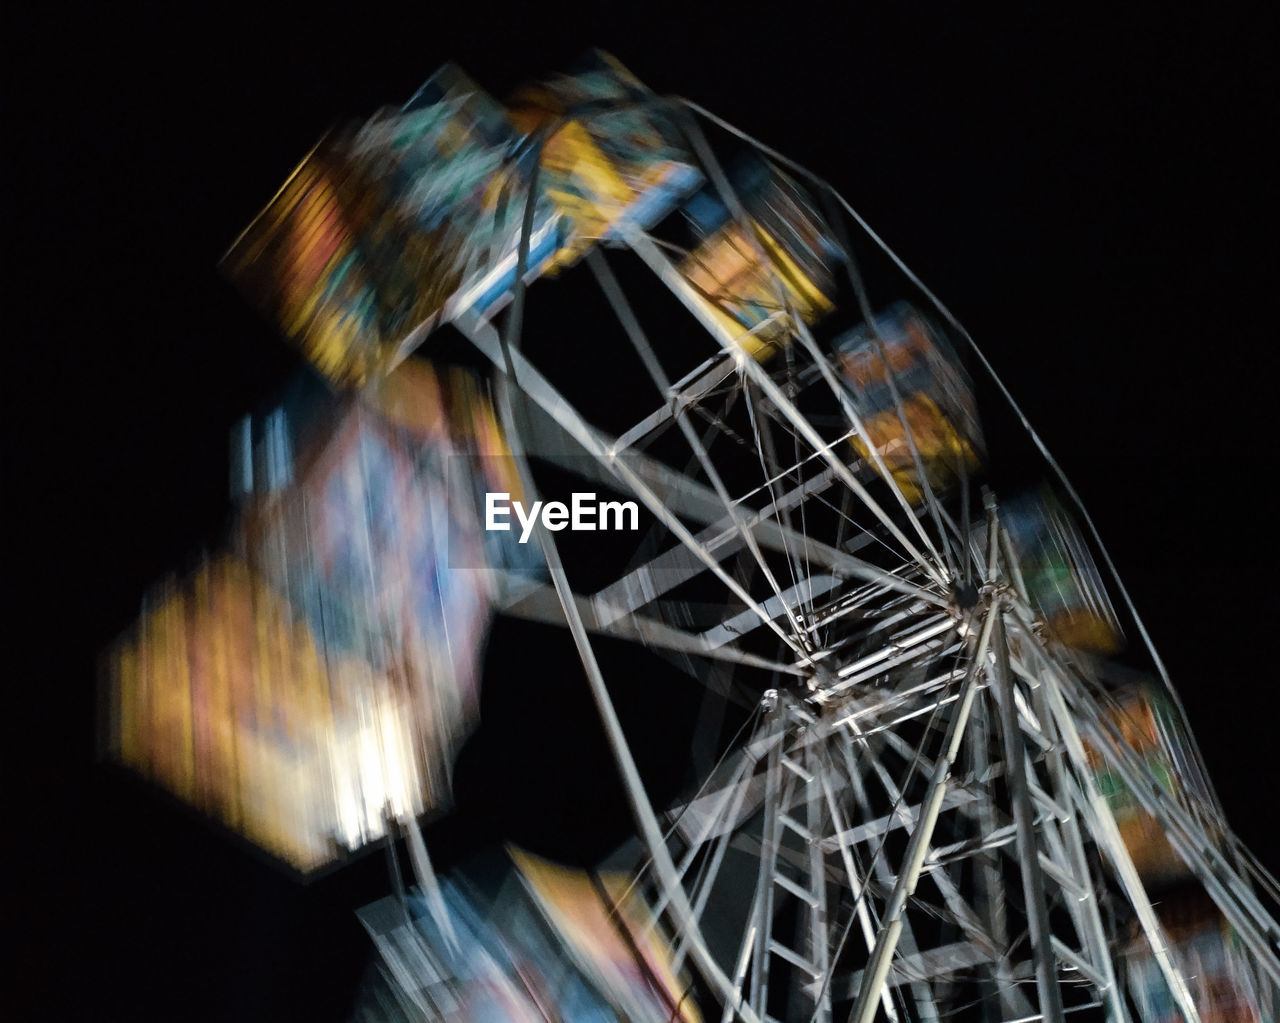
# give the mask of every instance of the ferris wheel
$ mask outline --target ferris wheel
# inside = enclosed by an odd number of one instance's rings
[[[777,1020],[1257,1020],[1280,1012],[1280,887],[1230,832],[1158,656],[1145,674],[1110,663],[1123,643],[1150,644],[1075,494],[1035,435],[1049,485],[1022,495],[992,493],[976,393],[1012,401],[962,326],[827,183],[692,103],[653,96],[610,58],[596,54],[582,69],[495,104],[456,69],[445,69],[410,101],[312,154],[310,195],[361,194],[368,274],[353,260],[294,305],[293,332],[315,364],[337,382],[369,389],[448,339],[463,339],[491,371],[492,391],[522,507],[573,494],[608,495],[619,513],[580,537],[543,512],[516,558],[490,559],[489,595],[498,611],[569,630],[634,814],[637,842],[614,858],[629,880],[613,894],[645,909],[628,917],[628,947],[657,943],[664,974],[687,979],[659,1019],[699,1010],[704,1019]],[[597,649],[600,636],[656,650],[731,709],[732,728],[713,717],[697,782],[673,804],[646,786]],[[439,943],[459,941],[423,848],[414,857]],[[401,985],[413,986],[411,961],[389,935],[409,925],[389,916],[380,945]],[[271,246],[252,232],[233,251],[233,273],[256,274]],[[327,226],[294,232],[314,249]]]

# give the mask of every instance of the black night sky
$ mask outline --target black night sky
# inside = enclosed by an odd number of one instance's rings
[[[971,330],[1083,495],[1179,687],[1234,828],[1273,870],[1280,865],[1274,818],[1276,571],[1276,368],[1271,84],[1263,70],[1276,60],[1262,4],[1213,5],[1213,13],[1139,12],[1128,6],[846,5],[618,5],[612,9],[477,3],[395,10],[375,4],[266,14],[224,7],[79,10],[52,4],[9,25],[6,108],[18,131],[7,147],[7,409],[16,433],[6,446],[10,607],[5,759],[6,845],[19,861],[6,871],[12,993],[24,1019],[342,1020],[369,950],[352,910],[390,890],[381,853],[304,887],[137,783],[93,764],[95,656],[135,616],[144,587],[215,539],[227,513],[227,429],[295,372],[297,358],[215,270],[224,249],[330,123],[401,101],[442,62],[453,59],[496,97],[595,44],[614,53],[653,89],[692,98],[833,181]],[[547,803],[511,807],[483,783],[523,759],[491,736],[472,747],[461,796],[469,823],[437,827],[442,861],[469,843],[512,834],[549,848],[593,847],[592,827],[622,827],[619,791],[587,742],[540,774]],[[543,707],[565,700],[561,733],[591,725],[585,690],[548,650]]]

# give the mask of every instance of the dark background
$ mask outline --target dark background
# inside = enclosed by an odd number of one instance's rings
[[[216,536],[226,513],[226,430],[294,370],[295,357],[214,271],[217,257],[331,122],[401,101],[444,60],[454,59],[497,97],[524,78],[558,68],[591,43],[612,51],[655,90],[685,94],[829,178],[970,328],[1080,490],[1181,690],[1234,827],[1273,870],[1280,858],[1272,824],[1275,728],[1274,351],[1271,96],[1263,68],[1276,59],[1261,4],[1216,5],[1211,13],[940,5],[825,11],[791,3],[768,7],[621,4],[613,15],[550,4],[506,9],[477,2],[407,15],[364,4],[341,12],[302,7],[274,16],[227,8],[86,15],[57,5],[16,21],[7,41],[7,264],[20,272],[6,304],[6,407],[17,432],[6,448],[10,583],[5,775],[12,936],[5,993],[33,1006],[10,1019],[341,1019],[369,949],[351,910],[389,890],[381,854],[304,887],[141,786],[92,764],[94,657],[134,617],[144,587]],[[559,766],[578,776],[507,826],[501,805],[463,799],[470,823],[437,827],[443,861],[477,835],[590,846],[599,821],[620,822],[616,788],[587,740],[559,751]],[[538,688],[546,708],[579,696],[564,718],[585,730],[592,719],[573,676],[548,669]]]

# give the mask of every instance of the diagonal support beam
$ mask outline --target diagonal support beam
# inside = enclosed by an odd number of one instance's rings
[[[925,798],[922,803],[923,811],[909,842],[903,867],[883,919],[875,950],[864,974],[855,1004],[848,1018],[851,1023],[872,1023],[879,994],[885,983],[903,925],[903,913],[918,881],[947,788],[951,769],[958,753],[977,690],[977,679],[982,669],[991,635],[999,610],[989,609],[964,683],[959,704],[950,722],[942,754],[936,762]]]

